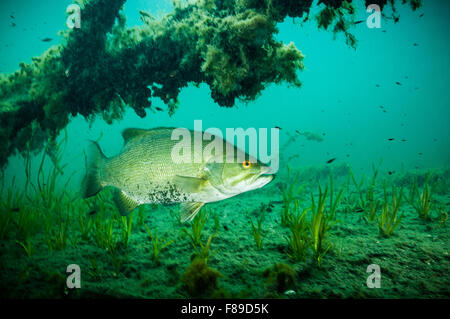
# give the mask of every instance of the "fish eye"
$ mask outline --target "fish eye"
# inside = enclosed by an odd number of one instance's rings
[[[245,168],[249,168],[251,165],[250,161],[246,160],[242,163],[242,166]]]

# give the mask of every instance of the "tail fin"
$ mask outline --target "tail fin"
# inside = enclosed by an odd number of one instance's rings
[[[86,174],[83,181],[82,193],[84,198],[90,197],[95,195],[102,190],[103,186],[101,184],[100,173],[100,169],[102,161],[106,158],[97,142],[93,141],[89,141],[88,151],[86,165]]]

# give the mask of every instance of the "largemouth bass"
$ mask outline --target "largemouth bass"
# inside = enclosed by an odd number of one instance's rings
[[[155,128],[150,130],[138,129],[127,129],[122,133],[125,143],[122,152],[116,156],[108,158],[103,154],[97,142],[91,142],[89,147],[87,172],[84,181],[84,198],[94,196],[104,188],[110,186],[115,188],[114,200],[121,214],[126,215],[140,205],[153,203],[166,204],[181,203],[181,222],[192,220],[204,204],[223,200],[244,192],[260,188],[271,182],[275,176],[270,173],[270,167],[262,163],[218,136],[206,133],[186,130],[192,137],[196,134],[202,134],[200,146],[194,144],[194,138],[190,139],[184,152],[190,151],[190,154],[183,154],[185,161],[174,160],[174,156],[179,154],[179,140],[172,140],[172,133],[175,128]],[[217,148],[212,148],[212,140]],[[231,157],[229,150],[233,151]]]

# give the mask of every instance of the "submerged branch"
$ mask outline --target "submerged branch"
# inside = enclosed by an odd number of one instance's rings
[[[127,105],[133,108],[140,117],[145,117],[154,97],[161,98],[168,106],[171,114],[177,109],[179,92],[190,83],[197,84],[206,83],[210,88],[212,97],[220,106],[233,107],[236,98],[248,101],[255,100],[267,84],[284,82],[300,88],[298,71],[303,69],[303,56],[293,43],[285,44],[275,39],[278,23],[288,17],[308,17],[313,0],[207,0],[191,1],[186,4],[176,4],[172,12],[157,20],[149,13],[141,11],[143,26],[127,28],[125,16],[120,11],[126,0],[79,0],[82,19],[81,28],[62,32],[64,42],[52,47],[39,57],[33,58],[30,64],[20,63],[20,69],[11,75],[0,75],[0,166],[4,168],[9,157],[16,152],[39,151],[48,139],[54,140],[69,121],[70,117],[80,114],[89,120],[99,113],[109,123],[122,117]],[[318,4],[325,7],[317,18],[319,27],[327,29],[332,25],[332,32],[344,32],[349,45],[355,46],[355,38],[347,31],[351,25],[354,9],[350,1],[334,0],[320,0]],[[409,0],[414,10],[420,1]],[[388,0],[380,0],[383,7]]]

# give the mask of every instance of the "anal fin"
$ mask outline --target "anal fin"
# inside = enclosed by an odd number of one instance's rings
[[[182,203],[181,206],[180,219],[182,223],[186,222],[187,221],[191,221],[199,211],[205,204],[206,203],[198,202],[192,202],[188,203]]]
[[[122,216],[126,216],[138,206],[141,205],[138,203],[126,194],[121,190],[120,189],[116,189],[114,195],[114,200],[117,206],[119,211]]]

